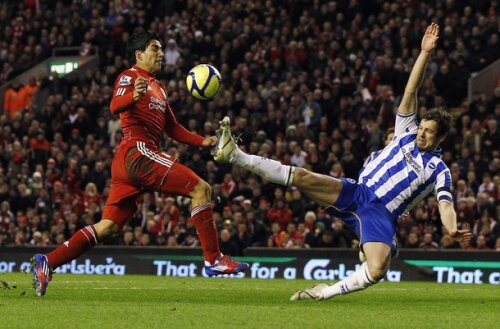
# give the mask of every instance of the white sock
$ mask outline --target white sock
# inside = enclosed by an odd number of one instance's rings
[[[206,266],[211,266],[218,262],[218,260],[217,260],[213,263],[211,263],[206,260],[204,262],[205,267]],[[223,256],[222,252],[219,257],[219,258]]]
[[[248,154],[238,149],[237,149],[234,156],[234,163],[270,181],[281,185],[290,186],[293,180],[293,166],[283,165],[278,161],[259,156]]]
[[[346,294],[366,289],[368,287],[378,282],[370,276],[367,266],[365,261],[359,269],[350,275],[346,278],[322,290],[322,299],[328,299],[341,294]]]

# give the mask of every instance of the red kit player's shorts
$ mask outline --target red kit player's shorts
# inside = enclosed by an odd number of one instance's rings
[[[111,186],[105,208],[104,207],[102,218],[112,220],[121,228],[129,218],[130,219],[137,210],[137,198],[143,191],[155,191],[187,196],[201,180],[192,170],[176,162],[174,158],[152,147],[148,147],[144,142],[136,141],[131,141],[119,147],[113,159],[112,166],[112,173]]]

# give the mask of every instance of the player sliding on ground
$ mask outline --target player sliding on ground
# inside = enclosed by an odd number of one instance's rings
[[[143,32],[133,36],[127,45],[130,61],[134,66],[122,72],[116,80],[110,107],[112,114],[120,114],[121,126],[124,136],[112,162],[112,174],[110,191],[101,219],[97,224],[87,226],[80,230],[55,250],[46,255],[38,254],[33,257],[34,286],[38,295],[43,296],[54,270],[58,267],[75,259],[109,235],[119,232],[125,223],[137,210],[137,198],[146,190],[187,196],[191,198],[191,217],[199,236],[205,260],[205,272],[208,276],[237,273],[245,270],[249,264],[238,262],[220,253],[217,230],[213,221],[210,186],[190,169],[178,163],[176,159],[159,150],[165,131],[169,137],[180,142],[200,147],[210,148],[217,144],[216,136],[204,137],[190,132],[178,123],[167,100],[167,91],[164,85],[155,78],[155,73],[160,70],[164,54],[159,38],[155,33]]]
[[[337,179],[329,176],[317,174],[301,168],[292,167],[273,160],[245,153],[238,148],[230,132],[229,118],[225,117],[221,122],[221,133],[214,157],[215,161],[236,164],[272,182],[287,186],[296,186],[300,191],[323,207],[330,214],[343,220],[349,228],[357,234],[365,259],[359,269],[346,278],[332,285],[322,284],[296,292],[290,299],[294,301],[307,299],[320,300],[365,289],[383,279],[389,268],[391,257],[396,254],[397,248],[395,241],[398,219],[432,191],[436,193],[439,204],[439,210],[443,224],[453,238],[458,241],[471,240],[471,234],[468,230],[458,230],[451,192],[451,176],[449,170],[441,159],[441,151],[439,145],[447,135],[452,117],[442,109],[429,109],[417,123],[417,93],[423,78],[426,65],[432,51],[436,46],[439,33],[439,25],[431,24],[427,29],[421,43],[421,51],[415,63],[406,86],[403,98],[397,112],[394,136],[391,142],[363,167],[358,182],[351,179]]]

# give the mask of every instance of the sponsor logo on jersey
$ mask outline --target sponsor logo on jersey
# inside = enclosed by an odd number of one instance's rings
[[[130,76],[124,75],[120,77],[119,84],[121,86],[127,86],[131,84],[131,82],[132,78]]]
[[[153,96],[151,96],[149,106],[148,104],[149,109],[153,109],[160,110],[163,112],[165,112],[166,106],[166,101],[163,100],[155,97]]]
[[[404,156],[407,163],[413,168],[415,172],[420,173],[421,171],[421,169],[419,165],[414,159],[410,152],[403,148],[401,148],[401,150]]]

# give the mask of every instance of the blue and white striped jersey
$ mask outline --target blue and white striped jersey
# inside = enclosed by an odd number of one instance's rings
[[[373,191],[395,218],[405,214],[426,196],[433,191],[437,196],[438,200],[453,203],[451,192],[451,177],[449,169],[441,159],[441,149],[430,152],[420,152],[416,143],[416,138],[418,127],[415,114],[405,116],[397,114],[396,119],[395,134],[392,141],[383,149],[372,154],[361,171],[358,182],[366,186]]]

